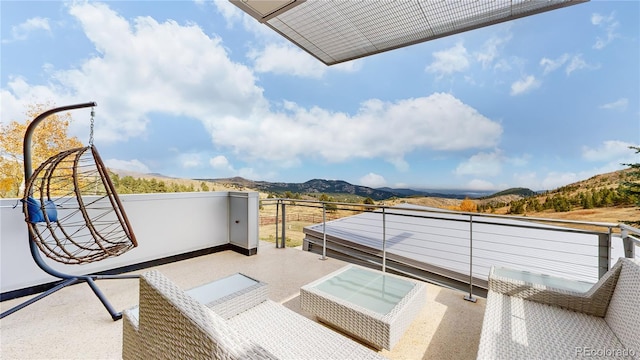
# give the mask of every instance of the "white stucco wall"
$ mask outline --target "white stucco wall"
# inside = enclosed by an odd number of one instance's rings
[[[65,265],[46,258],[46,262],[54,269],[67,274],[88,274],[180,254],[230,243],[230,238],[234,239],[233,244],[245,248],[256,248],[258,243],[258,194],[251,192],[198,192],[188,193],[119,195],[139,246],[120,256],[89,264],[77,265]],[[0,285],[1,293],[58,280],[42,271],[33,261],[28,247],[28,231],[24,221],[21,204],[14,208],[19,199],[0,199]],[[230,215],[230,209],[235,209],[233,220]],[[235,225],[236,229],[230,229],[231,220]],[[233,234],[240,233],[242,238]]]

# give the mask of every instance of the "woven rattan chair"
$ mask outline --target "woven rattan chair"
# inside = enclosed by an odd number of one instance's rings
[[[102,161],[93,143],[93,109],[91,113],[91,136],[88,146],[62,151],[43,162],[36,170],[32,172],[31,155],[31,140],[37,126],[50,115],[62,111],[97,106],[93,102],[50,109],[38,116],[28,125],[23,142],[25,183],[24,196],[22,200],[25,219],[29,232],[29,246],[32,257],[37,266],[48,274],[61,280],[42,293],[25,301],[0,314],[1,319],[69,285],[81,282],[86,282],[106,308],[114,321],[120,319],[123,315],[114,309],[94,281],[100,279],[118,279],[137,278],[137,275],[75,275],[53,269],[42,257],[41,253],[53,260],[68,265],[86,264],[121,255],[138,245],[122,205],[109,176],[108,170]]]
[[[498,276],[493,268],[489,278],[489,289],[477,359],[547,359],[577,357],[610,358],[637,358],[640,354],[640,260],[622,258],[589,290],[582,293]]]
[[[102,161],[95,146],[91,145],[59,152],[41,164],[26,181],[23,202],[23,211],[28,228],[33,240],[44,255],[58,262],[66,264],[86,264],[121,255],[138,245],[123,207],[109,176],[108,170]]]
[[[367,347],[266,298],[266,292],[257,293],[261,300],[252,295],[250,302],[257,305],[247,308],[247,298],[226,298],[226,304],[217,303],[215,307],[209,308],[190,296],[158,271],[151,271],[142,275],[140,281],[139,308],[124,310],[123,337],[123,359],[298,359],[385,359],[381,355]],[[233,312],[234,307],[241,309]]]

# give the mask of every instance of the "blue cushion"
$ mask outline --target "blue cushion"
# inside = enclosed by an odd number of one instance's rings
[[[31,197],[27,198],[27,206],[29,218],[29,222],[33,223],[44,222],[46,221],[43,213],[41,207],[41,202]],[[55,203],[51,200],[44,201],[46,214],[50,222],[53,221],[57,221],[57,212]]]

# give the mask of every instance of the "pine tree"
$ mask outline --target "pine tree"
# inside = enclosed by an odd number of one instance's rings
[[[620,190],[633,200],[635,200],[635,205],[640,208],[640,163],[631,163],[622,165],[629,166],[632,170],[630,173],[630,180],[622,181],[622,190]],[[637,220],[632,220],[626,221],[624,222],[633,226],[640,226],[640,220]],[[635,151],[636,154],[640,154],[640,146],[630,146],[629,148]]]

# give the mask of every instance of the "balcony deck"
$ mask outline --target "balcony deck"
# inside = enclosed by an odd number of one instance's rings
[[[0,359],[64,358],[69,359],[121,359],[122,335],[122,321],[114,322],[97,298],[85,283],[68,287],[0,320]],[[302,251],[294,248],[278,249],[271,243],[261,242],[257,255],[248,257],[231,251],[226,251],[154,267],[184,288],[188,289],[240,271],[269,284],[269,297],[295,311],[307,316],[299,307],[299,287],[321,277],[347,264],[335,259],[320,260],[317,254]],[[391,359],[420,359],[435,358],[475,359],[479,340],[486,299],[480,298],[474,303],[463,300],[464,293],[428,284],[426,305],[399,342],[391,351],[383,350],[381,354]],[[120,310],[136,305],[138,295],[137,280],[99,280],[98,284],[114,307]],[[22,302],[23,298],[0,303],[2,311]]]

